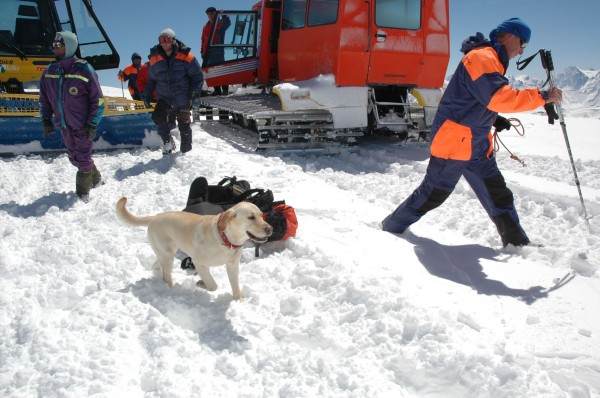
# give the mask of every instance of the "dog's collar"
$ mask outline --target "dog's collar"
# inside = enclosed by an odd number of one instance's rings
[[[241,247],[243,246],[241,245],[236,245],[230,242],[225,233],[225,230],[220,227],[221,223],[220,222],[222,218],[224,213],[222,213],[219,217],[217,222],[217,226],[218,232],[224,246],[231,249],[237,249]]]

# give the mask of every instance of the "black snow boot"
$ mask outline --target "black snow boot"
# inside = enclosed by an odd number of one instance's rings
[[[163,137],[163,146],[162,151],[163,155],[165,155],[170,154],[176,150],[176,145],[174,141],[172,136],[170,136],[165,140]]]
[[[181,140],[180,149],[181,153],[185,153],[190,151],[192,148],[192,133],[191,128],[189,124],[180,124],[179,127]]]
[[[89,193],[92,186],[93,180],[92,171],[84,172],[79,170],[76,175],[76,193],[79,198],[87,202],[89,199]]]
[[[91,172],[92,174],[92,184],[91,188],[95,188],[103,184],[103,182],[101,174],[98,170],[95,165],[94,165]]]
[[[502,240],[503,246],[507,246],[509,244],[516,246],[526,246],[531,242],[520,225],[512,219],[509,213],[504,213],[493,218],[493,220],[497,228],[499,234]]]

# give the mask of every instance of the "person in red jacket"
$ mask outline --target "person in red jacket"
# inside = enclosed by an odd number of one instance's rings
[[[133,53],[131,57],[132,64],[128,65],[125,69],[119,71],[118,76],[119,80],[128,82],[128,89],[133,100],[142,100],[141,93],[138,89],[136,82],[139,71],[141,68],[141,56],[137,53]]]
[[[211,44],[223,44],[225,32],[231,24],[229,17],[224,13],[217,21],[217,10],[213,7],[209,7],[205,10],[209,20],[203,27],[201,39],[201,53],[203,61],[202,66],[206,67],[223,63],[224,61],[224,48],[214,47],[209,48],[209,39]],[[228,85],[214,87],[213,95],[227,95],[229,91]]]
[[[553,88],[548,91],[541,91],[537,88],[515,89],[510,86],[505,75],[510,59],[522,54],[531,36],[531,29],[520,18],[512,18],[503,22],[490,32],[490,40],[486,40],[481,32],[463,41],[461,50],[464,54],[444,93],[432,126],[433,139],[431,145],[431,155],[424,179],[419,187],[392,213],[381,222],[383,230],[393,233],[402,233],[424,215],[442,204],[452,192],[460,177],[464,176],[496,227],[504,245],[524,246],[531,242],[520,224],[512,194],[499,170],[494,156],[492,136],[489,129],[493,126],[500,130],[508,124],[497,112],[517,112],[530,111],[549,103],[560,103],[563,99],[561,89]]]
[[[138,90],[139,93],[143,93],[148,80],[148,75],[150,63],[149,61],[150,59],[150,53],[148,56],[148,61],[141,66],[137,75],[137,79],[136,82]],[[154,91],[152,94],[152,102],[156,102],[156,94]]]

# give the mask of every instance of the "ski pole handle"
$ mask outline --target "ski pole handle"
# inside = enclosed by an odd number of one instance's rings
[[[542,49],[540,51],[541,60],[543,68],[549,72],[555,71],[554,70],[553,60],[552,58],[551,51]]]

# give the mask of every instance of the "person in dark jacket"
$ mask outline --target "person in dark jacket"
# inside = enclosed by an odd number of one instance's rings
[[[55,126],[60,129],[67,151],[70,162],[79,169],[76,176],[76,194],[86,201],[89,197],[89,190],[101,184],[101,175],[91,158],[92,150],[92,141],[96,134],[96,130],[104,111],[104,101],[97,75],[92,66],[86,61],[74,56],[78,46],[77,36],[69,31],[57,32],[52,45],[54,54],[57,60],[49,65],[42,75],[40,82],[40,112],[43,124],[44,135],[48,136],[54,132]]]
[[[209,39],[211,44],[223,44],[226,30],[230,27],[231,23],[230,19],[226,14],[222,14],[220,18],[217,21],[217,10],[213,7],[208,7],[205,12],[206,12],[208,19],[207,23],[203,27],[201,38],[201,53],[203,61],[202,66],[205,67],[224,63],[224,47],[209,47]],[[229,85],[214,86],[213,95],[227,95],[229,92]]]
[[[148,76],[148,81],[144,90],[144,101],[149,107],[152,97],[152,92],[156,92],[157,101],[152,118],[158,127],[158,131],[163,141],[163,153],[167,154],[175,150],[175,144],[170,132],[169,114],[174,114],[176,118],[181,137],[181,145],[180,149],[182,153],[189,152],[192,148],[191,115],[190,111],[193,98],[200,95],[203,77],[199,63],[188,47],[175,38],[175,33],[172,29],[168,28],[162,31],[159,36],[159,44],[151,49],[150,66]]]
[[[127,81],[128,85],[128,89],[133,100],[142,100],[142,95],[138,88],[137,81],[138,75],[142,66],[141,61],[141,56],[137,53],[133,53],[131,57],[132,64],[128,65],[125,69],[118,72],[118,77],[120,81]]]
[[[465,177],[489,216],[495,224],[504,246],[511,244],[517,246],[527,245],[530,241],[520,224],[512,194],[496,164],[490,130],[493,125],[502,126],[503,118],[498,116],[498,112],[515,112],[530,111],[549,103],[561,103],[562,93],[557,87],[542,93],[536,88],[517,90],[509,85],[505,75],[510,59],[522,54],[531,36],[531,29],[520,18],[512,18],[503,22],[490,33],[490,40],[486,40],[481,32],[464,40],[461,50],[464,55],[444,93],[432,126],[433,139],[431,145],[431,155],[425,177],[420,186],[392,213],[382,221],[383,230],[400,234],[429,211],[441,205],[450,195],[461,176]]]

